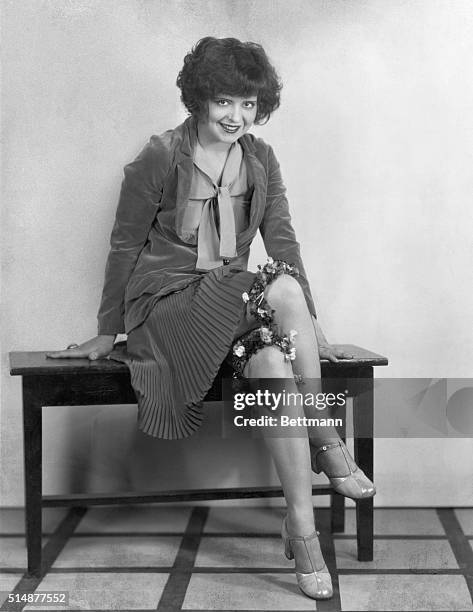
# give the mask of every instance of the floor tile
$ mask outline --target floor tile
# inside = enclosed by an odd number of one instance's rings
[[[156,506],[133,505],[129,506],[97,507],[89,509],[76,529],[74,533],[101,532],[105,533],[148,532],[185,532],[192,508],[188,507],[176,508]]]
[[[0,568],[26,568],[27,564],[27,559],[25,537],[21,536],[22,537],[0,537]],[[47,543],[48,538],[43,538],[42,543],[43,547]]]
[[[459,568],[448,542],[444,540],[384,540],[380,539],[374,541],[374,560],[370,562],[361,562],[357,560],[357,551],[356,540],[347,539],[335,541],[335,548],[338,569],[446,569]]]
[[[251,538],[215,537],[209,536],[202,539],[198,551],[195,562],[196,567],[242,567],[253,568],[262,567],[266,568],[273,567],[281,567],[288,568],[293,567],[293,562],[287,560],[283,552],[282,542],[280,538]]]
[[[25,515],[24,508],[0,508],[0,534],[25,534]],[[67,513],[67,508],[44,508],[42,511],[43,534],[51,534],[56,528]]]
[[[204,533],[236,533],[240,532],[245,533],[280,533],[282,520],[285,513],[285,508],[250,507],[232,508],[218,507],[216,508],[211,508],[204,528]]]
[[[460,524],[466,536],[473,536],[473,508],[463,508],[461,509],[456,509],[455,513]]]
[[[374,535],[445,535],[445,532],[435,510],[433,509],[384,509],[374,509]],[[351,508],[346,510],[346,525],[345,534],[353,535],[356,534],[356,513],[355,509]]]
[[[169,566],[173,565],[182,537],[144,537],[138,536],[134,537],[112,536],[107,538],[89,537],[73,538],[69,540],[54,563],[53,568],[79,567],[84,568],[117,567],[142,567]]]
[[[460,611],[473,610],[469,593],[465,580],[462,576],[452,575],[417,575],[340,575],[339,581],[342,610],[357,611],[435,611]]]
[[[17,574],[10,573],[6,574],[0,574],[0,606],[7,599],[8,593],[12,591],[18,582],[22,578],[22,574]]]
[[[254,574],[248,573],[223,574],[194,574],[190,581],[182,609],[210,610],[214,609],[225,610],[295,610],[316,610],[316,602],[302,594],[297,585],[295,574],[274,574],[268,573]]]
[[[104,573],[58,574],[48,574],[43,580],[38,588],[39,591],[69,591],[69,606],[65,607],[56,606],[52,607],[28,606],[23,609],[27,610],[66,610],[71,609],[92,610],[108,609],[121,610],[148,609],[155,610],[169,575],[167,574],[133,573]]]

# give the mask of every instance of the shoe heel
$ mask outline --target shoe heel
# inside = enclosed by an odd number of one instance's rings
[[[281,535],[284,545],[284,552],[286,557],[290,560],[294,559],[294,556],[290,543],[286,526],[286,519],[284,519],[282,525],[281,531]]]
[[[322,472],[322,469],[318,467],[317,460],[318,450],[315,446],[309,445],[311,460],[311,468],[314,473],[319,474]]]

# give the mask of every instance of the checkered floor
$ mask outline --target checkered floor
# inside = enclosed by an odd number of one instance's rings
[[[473,509],[375,509],[374,562],[357,562],[354,511],[349,508],[345,533],[332,536],[328,532],[329,515],[326,509],[316,511],[325,557],[333,578],[335,596],[327,602],[316,602],[302,595],[297,586],[292,562],[283,555],[279,533],[283,509],[256,507],[167,507],[146,505],[127,507],[97,507],[86,510],[47,509],[43,511],[45,576],[42,580],[24,577],[26,563],[23,510],[17,509],[0,509],[0,610],[167,610],[257,611],[350,610],[473,610]],[[6,603],[7,592],[25,593],[33,591],[69,591],[69,606],[45,606]]]

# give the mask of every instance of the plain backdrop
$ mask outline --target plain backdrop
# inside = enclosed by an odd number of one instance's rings
[[[1,483],[0,505],[23,504],[21,384],[8,374],[8,351],[56,349],[94,336],[108,243],[124,165],[134,158],[152,134],[174,127],[185,118],[175,83],[184,56],[203,35],[230,36],[262,43],[284,81],[281,107],[266,126],[253,130],[275,148],[288,190],[294,223],[322,325],[331,342],[358,344],[389,357],[390,365],[376,374],[392,378],[469,378],[473,361],[472,237],[473,143],[473,4],[468,0],[326,0],[104,0],[2,0],[2,106]],[[45,408],[45,492],[238,485],[276,482],[271,461],[258,440],[225,440],[210,436],[177,442],[160,441],[136,433],[136,407]],[[375,440],[377,505],[472,505],[472,439],[436,438]],[[259,242],[251,258],[252,266],[265,257]],[[209,424],[220,415],[218,405],[209,407]]]

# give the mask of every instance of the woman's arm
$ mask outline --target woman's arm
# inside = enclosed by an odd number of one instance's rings
[[[136,159],[123,170],[125,175],[122,185],[115,221],[110,240],[111,248],[106,262],[104,286],[98,316],[98,333],[102,335],[124,333],[124,313],[125,309],[124,298],[126,286],[135,266],[140,253],[144,246],[158,210],[162,194],[164,178],[169,170],[169,157],[158,137],[153,137]]]

